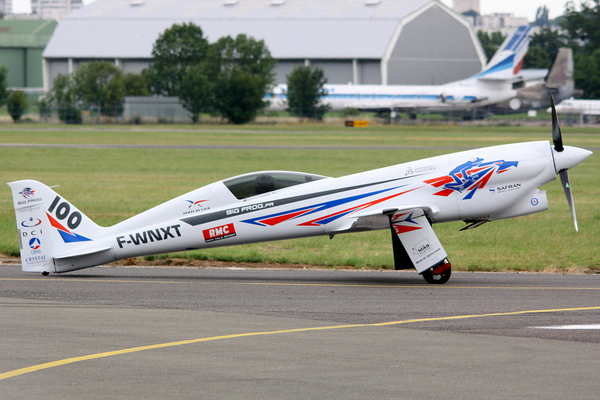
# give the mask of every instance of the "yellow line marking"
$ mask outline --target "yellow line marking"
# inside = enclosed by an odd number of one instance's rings
[[[297,286],[330,287],[361,287],[384,288],[415,288],[430,289],[433,287],[429,284],[415,285],[401,285],[379,284],[375,283],[371,284],[346,284],[324,283],[296,283],[274,282],[237,282],[215,281],[192,281],[186,282],[163,280],[137,280],[115,279],[95,279],[91,276],[89,279],[77,278],[66,278],[57,277],[53,278],[0,278],[0,281],[28,281],[51,282],[83,282],[124,283],[142,283],[165,284],[191,284],[214,285],[252,285],[275,286]],[[456,286],[449,284],[437,286],[436,284],[436,289],[488,289],[521,290],[600,290],[600,287],[531,287],[509,286]]]
[[[253,332],[209,337],[151,345],[94,354],[60,360],[32,366],[11,371],[0,374],[0,380],[42,370],[78,362],[143,351],[178,346],[211,341],[247,337],[304,332],[365,327],[375,327],[396,325],[423,322],[441,321],[488,317],[505,316],[529,314],[558,312],[581,311],[600,310],[600,307],[587,307],[539,310],[532,310],[508,312],[454,316],[415,319],[367,324],[357,324],[304,328],[259,332]]]

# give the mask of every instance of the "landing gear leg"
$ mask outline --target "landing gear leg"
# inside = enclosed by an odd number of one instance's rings
[[[422,273],[423,278],[430,284],[442,284],[446,283],[449,279],[451,275],[451,264],[446,258],[442,263]]]

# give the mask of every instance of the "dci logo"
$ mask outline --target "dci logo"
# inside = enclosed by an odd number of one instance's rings
[[[208,243],[219,240],[230,238],[236,236],[235,228],[233,223],[209,229],[203,231],[204,238],[206,243]]]

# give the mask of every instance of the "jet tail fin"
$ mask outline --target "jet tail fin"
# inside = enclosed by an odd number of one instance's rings
[[[529,44],[531,31],[531,27],[525,25],[519,27],[511,36],[507,37],[482,72],[474,77],[483,80],[514,80],[522,68],[523,60],[527,52]]]
[[[49,187],[39,182],[32,180],[22,180],[9,183],[12,193],[19,239],[22,267],[23,271],[30,272],[58,272],[55,265],[55,259],[80,253],[102,235],[104,229],[96,224],[70,203]]]
[[[568,92],[572,93],[574,89],[574,71],[573,54],[571,48],[560,48],[546,78],[546,88],[560,92]]]

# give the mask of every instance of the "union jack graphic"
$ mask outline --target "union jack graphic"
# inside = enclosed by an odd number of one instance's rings
[[[424,181],[426,183],[436,187],[442,187],[444,189],[433,194],[445,197],[456,191],[460,193],[467,192],[463,200],[468,200],[473,197],[477,189],[482,189],[493,175],[502,173],[513,167],[518,167],[518,161],[512,161],[498,160],[485,163],[483,158],[477,157],[460,165],[451,171],[448,175]]]

